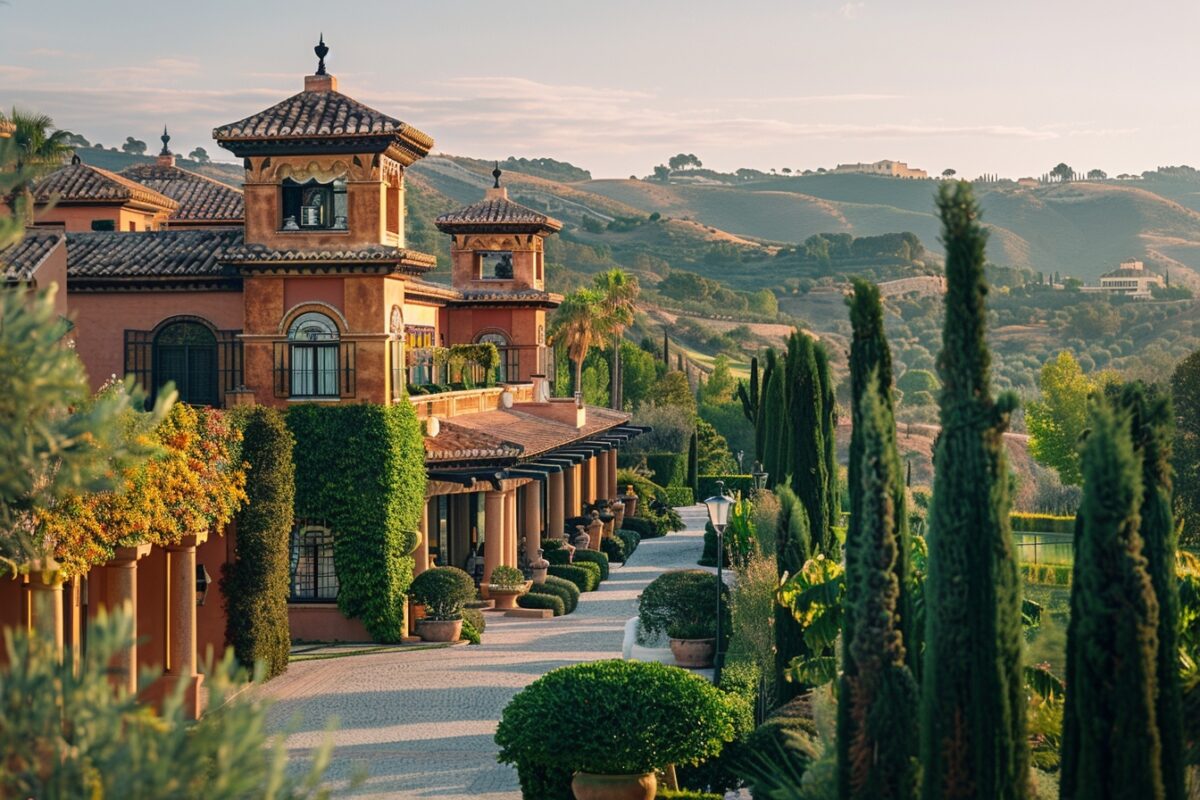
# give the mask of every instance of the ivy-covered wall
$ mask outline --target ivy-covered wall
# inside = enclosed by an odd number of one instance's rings
[[[335,566],[339,582],[338,606],[346,616],[359,618],[376,641],[395,642],[402,637],[405,594],[412,580],[413,552],[426,483],[423,441],[415,411],[407,402],[389,406],[367,404],[299,405],[288,410],[287,421],[296,438],[295,460],[296,466],[295,516],[300,520],[324,521],[334,533]]]

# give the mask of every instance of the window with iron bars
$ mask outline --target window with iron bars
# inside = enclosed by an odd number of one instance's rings
[[[243,347],[239,330],[214,330],[202,317],[181,316],[170,319],[153,330],[124,330],[124,374],[132,377],[147,394],[147,407],[153,404],[155,395],[168,382],[174,383],[182,402],[223,408],[226,394],[244,384]]]

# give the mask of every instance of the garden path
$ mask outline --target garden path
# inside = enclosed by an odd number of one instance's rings
[[[512,619],[489,613],[482,645],[307,661],[293,664],[287,673],[267,683],[261,692],[274,702],[267,715],[271,731],[290,731],[285,744],[294,767],[302,770],[326,736],[326,726],[335,723],[333,760],[327,773],[335,797],[437,798],[444,800],[521,800],[515,769],[497,762],[493,737],[502,709],[517,692],[545,672],[570,663],[620,657],[624,623],[636,613],[638,595],[651,580],[670,569],[695,567],[702,549],[703,505],[680,509],[687,530],[643,542],[627,565],[614,568],[599,590],[584,594],[575,613],[550,620]],[[352,793],[345,789],[350,776],[365,768],[368,779]],[[554,720],[545,720],[545,735],[554,736]]]

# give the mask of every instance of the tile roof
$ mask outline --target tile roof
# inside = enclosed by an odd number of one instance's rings
[[[191,221],[233,222],[243,220],[245,216],[243,191],[203,175],[174,166],[154,164],[131,166],[119,173],[176,201],[179,207],[171,216],[170,220]]]
[[[470,427],[460,426],[451,420],[440,422],[440,431],[436,437],[425,437],[426,460],[432,462],[474,460],[509,459],[519,458],[523,451],[522,447]]]
[[[429,135],[410,125],[373,109],[339,92],[331,91],[303,91],[249,117],[215,128],[212,136],[221,143],[258,140],[394,135],[423,156],[433,147],[433,140]]]
[[[1159,278],[1156,274],[1143,269],[1125,268],[1119,268],[1102,274],[1100,278],[1136,278],[1149,279],[1153,280]]]
[[[478,289],[474,290],[462,290],[458,293],[460,302],[493,303],[544,304],[555,306],[561,304],[563,297],[559,294],[533,289],[501,290]]]
[[[35,272],[49,256],[64,240],[65,234],[61,232],[37,232],[31,231],[26,233],[22,240],[0,252],[0,282],[26,282],[31,280]]]
[[[445,285],[414,278],[406,282],[406,294],[424,297],[431,297],[441,299],[458,300],[462,299],[463,292]]]
[[[439,216],[435,221],[436,226],[445,233],[468,229],[481,228],[485,229],[526,230],[556,232],[562,229],[562,223],[558,220],[510,200],[504,195],[492,195],[479,202]]]
[[[321,262],[399,264],[414,270],[427,271],[436,267],[436,257],[425,253],[380,244],[363,247],[335,250],[276,249],[258,244],[247,244],[240,239],[221,254],[221,259],[240,264],[276,264]]]
[[[56,201],[60,203],[85,202],[126,202],[135,201],[173,210],[179,207],[176,201],[140,183],[107,170],[79,162],[60,167],[36,183],[33,190],[35,201],[41,203]]]
[[[222,250],[242,244],[243,231],[240,227],[187,230],[183,229],[132,233],[112,232],[67,233],[68,278],[72,284],[125,279],[228,279],[237,277],[237,271],[222,264],[219,259]]]
[[[509,408],[455,416],[441,423],[441,431],[437,437],[425,439],[427,454],[448,452],[452,449],[461,451],[480,450],[494,450],[498,441],[516,449],[520,458],[530,458],[590,437],[629,422],[630,416],[626,413],[591,406],[587,407],[587,423],[581,428],[536,414],[536,405]],[[449,427],[454,437],[451,448],[444,449],[439,441]],[[445,460],[457,457],[452,455],[436,456]],[[501,456],[473,456],[475,457],[496,458]]]

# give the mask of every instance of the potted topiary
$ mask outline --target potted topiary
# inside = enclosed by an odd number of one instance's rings
[[[422,604],[425,610],[425,617],[416,622],[418,635],[425,641],[438,642],[454,642],[459,640],[462,630],[462,611],[464,604],[476,597],[474,582],[466,572],[456,567],[445,566],[428,569],[414,579],[409,592],[414,602]]]
[[[568,785],[577,800],[652,800],[658,789],[654,771],[670,765],[694,764],[720,753],[723,746],[734,738],[733,713],[728,697],[708,682],[679,668],[654,663],[608,660],[563,667],[549,672],[518,693],[505,708],[495,736],[501,762],[516,765],[525,797],[563,797]],[[553,720],[553,735],[547,736],[547,720]],[[562,743],[588,743],[580,748]]]
[[[715,574],[702,570],[680,570],[664,573],[650,583],[643,592],[639,600],[640,635],[644,639],[665,633],[669,637],[671,650],[678,665],[690,668],[711,667],[716,649],[715,631],[718,582]],[[723,628],[729,629],[727,588],[721,585]]]
[[[488,597],[495,601],[495,609],[500,610],[507,610],[516,608],[516,598],[528,591],[531,582],[527,582],[521,570],[511,566],[501,565],[494,568],[487,585]]]

